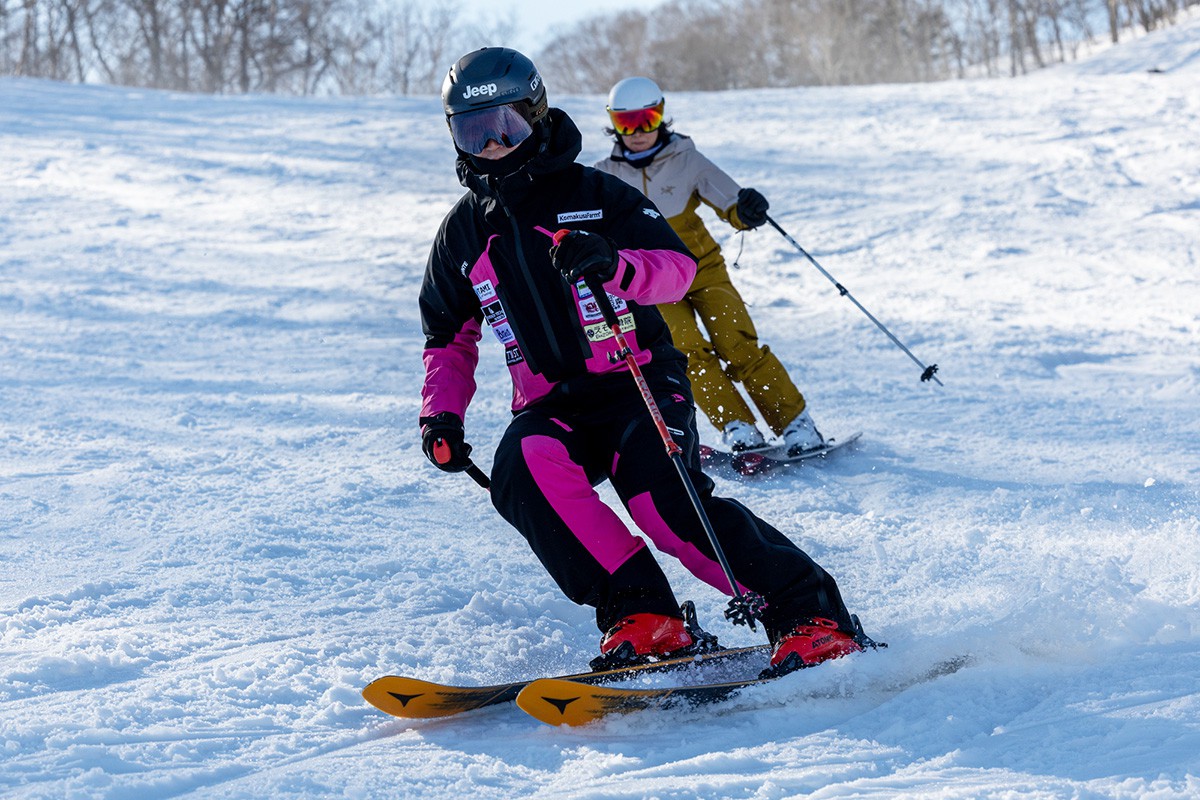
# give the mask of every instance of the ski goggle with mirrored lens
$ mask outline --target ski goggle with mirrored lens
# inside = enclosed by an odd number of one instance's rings
[[[455,144],[466,153],[474,155],[481,154],[489,141],[494,141],[505,147],[515,147],[527,139],[532,133],[531,123],[522,112],[513,104],[507,104],[462,113],[449,117],[449,124]]]
[[[607,110],[614,129],[619,135],[630,135],[640,130],[646,132],[652,132],[658,129],[663,121],[665,99],[656,105],[649,108],[625,111]]]

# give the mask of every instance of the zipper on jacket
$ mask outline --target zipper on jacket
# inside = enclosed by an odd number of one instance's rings
[[[559,369],[565,373],[567,366],[545,307],[540,300],[540,296],[530,268],[524,256],[522,236],[516,218],[498,195],[497,199],[510,223],[514,237],[514,248],[519,269],[529,297],[534,299],[545,338]],[[530,355],[526,347],[525,358],[529,360]],[[531,364],[531,369],[537,365]]]

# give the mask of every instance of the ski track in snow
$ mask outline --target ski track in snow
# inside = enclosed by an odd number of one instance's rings
[[[851,453],[757,481],[717,483],[793,536],[839,579],[851,608],[890,649],[790,677],[703,712],[676,710],[612,719],[582,730],[552,730],[504,706],[449,720],[401,722],[366,707],[358,691],[380,673],[476,684],[581,669],[599,639],[588,613],[563,598],[472,481],[427,466],[416,434],[422,339],[415,301],[430,238],[459,191],[440,105],[432,98],[331,99],[219,98],[0,79],[0,717],[0,796],[21,798],[504,797],[572,798],[1029,797],[1179,798],[1200,796],[1200,249],[1200,18],[1021,80],[670,95],[669,114],[709,157],[771,200],[773,217],[945,381],[938,389],[781,237],[765,229],[741,237],[716,224],[762,337],[792,369],[826,435],[866,431]],[[485,469],[508,416],[508,383],[497,343],[485,340],[468,432]],[[729,645],[758,641],[720,621],[725,600],[664,559],[677,588]],[[602,97],[557,97],[583,129],[587,164],[606,154]],[[959,653],[974,659],[960,672],[891,693],[878,687]]]

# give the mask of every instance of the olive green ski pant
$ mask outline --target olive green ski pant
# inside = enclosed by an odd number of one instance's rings
[[[675,345],[687,355],[689,376],[697,405],[719,431],[736,419],[753,424],[756,417],[735,385],[740,383],[770,429],[780,435],[785,426],[804,410],[806,401],[774,353],[766,345],[760,345],[753,322],[742,298],[730,280],[724,259],[706,258],[685,298],[678,302],[659,306],[672,334]]]

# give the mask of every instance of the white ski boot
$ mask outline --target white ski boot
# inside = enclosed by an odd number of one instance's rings
[[[736,420],[727,425],[722,432],[722,439],[732,452],[736,453],[764,449],[768,444],[761,433],[754,424]]]
[[[783,438],[788,458],[797,457],[807,451],[818,449],[825,446],[826,442],[816,427],[806,409],[787,425],[783,433]]]

